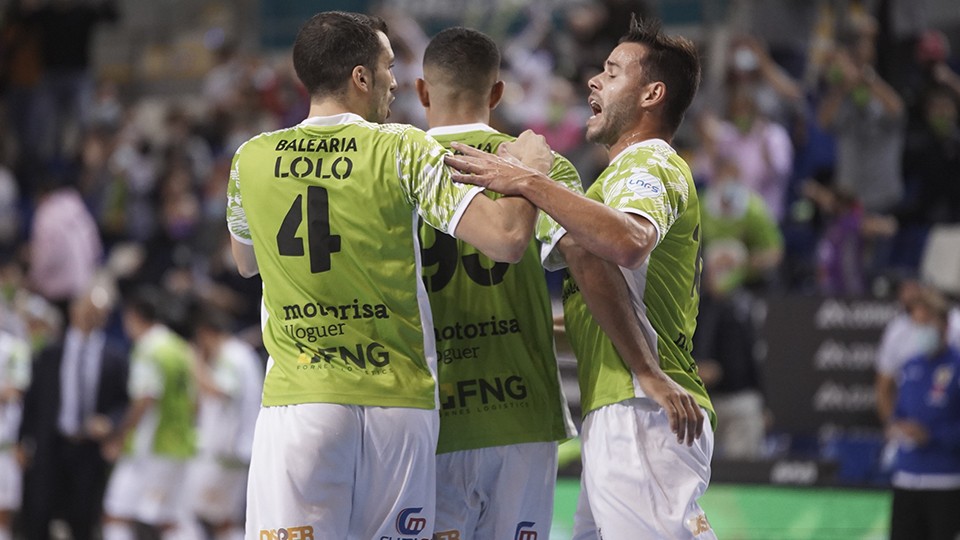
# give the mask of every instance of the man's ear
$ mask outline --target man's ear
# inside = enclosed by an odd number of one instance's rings
[[[415,82],[415,89],[418,97],[421,104],[424,108],[429,108],[430,106],[429,92],[426,81],[421,78],[417,78]]]
[[[351,82],[362,92],[368,92],[370,89],[370,84],[372,81],[372,74],[364,65],[358,65],[353,68],[351,75]]]
[[[488,105],[490,110],[494,110],[502,99],[504,93],[505,85],[504,81],[500,80],[493,84],[491,88]]]
[[[650,108],[655,107],[664,103],[666,98],[667,90],[666,86],[661,80],[645,85],[640,94],[640,104],[641,108]]]

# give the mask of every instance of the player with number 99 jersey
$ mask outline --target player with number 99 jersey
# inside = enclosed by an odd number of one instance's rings
[[[228,226],[236,241],[252,244],[263,281],[264,343],[270,355],[264,387],[264,406],[319,403],[435,409],[435,348],[426,293],[420,277],[419,248],[416,230],[419,215],[430,225],[450,235],[478,189],[452,183],[443,163],[444,148],[420,130],[405,125],[370,123],[353,113],[312,118],[292,128],[263,134],[245,143],[234,156],[228,191]]]
[[[430,298],[438,347],[441,426],[437,453],[442,453],[503,445],[560,440],[572,436],[574,431],[559,383],[554,345],[552,309],[539,256],[538,241],[532,241],[518,264],[495,263],[468,244],[438,233],[429,227],[422,227],[424,278]],[[515,139],[483,124],[434,127],[427,132],[445,147],[457,141],[495,154],[501,143]],[[574,190],[581,191],[579,175],[569,160],[555,154],[554,165],[548,176]],[[536,233],[538,239],[550,240],[560,226],[545,213],[539,212]],[[500,196],[492,192],[484,192],[488,197]]]

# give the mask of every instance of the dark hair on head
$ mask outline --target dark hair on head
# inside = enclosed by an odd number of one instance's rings
[[[144,286],[137,289],[124,300],[124,309],[134,312],[144,320],[150,322],[156,322],[160,321],[160,308],[162,299],[160,291],[153,287],[149,286]]]
[[[231,317],[223,310],[209,305],[204,305],[198,307],[195,311],[193,321],[193,326],[197,329],[209,329],[219,333],[230,333],[233,328],[233,322]]]
[[[301,26],[296,37],[292,54],[296,74],[311,96],[338,95],[344,90],[354,68],[361,65],[374,70],[383,48],[377,32],[387,33],[386,23],[379,17],[350,12],[330,11],[316,14]]]
[[[677,130],[698,89],[701,78],[700,56],[693,42],[681,36],[668,36],[662,33],[660,21],[655,20],[651,22],[637,20],[635,12],[631,17],[629,31],[620,39],[620,43],[638,43],[647,47],[648,51],[641,60],[647,79],[645,83],[659,81],[664,83],[667,88],[664,111],[664,119],[672,133]]]
[[[432,38],[424,53],[423,64],[444,71],[444,84],[452,85],[459,89],[481,93],[489,91],[490,79],[500,67],[501,57],[498,47],[491,38],[479,31],[463,27],[452,27],[442,31]]]

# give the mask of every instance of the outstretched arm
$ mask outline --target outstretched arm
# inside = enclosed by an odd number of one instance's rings
[[[577,243],[599,257],[627,268],[638,268],[656,245],[657,231],[651,222],[640,217],[622,212],[587,198],[553,181],[541,172],[455,142],[452,147],[464,155],[446,155],[445,162],[456,171],[452,176],[455,181],[481,186],[508,195],[520,195],[554,218]]]
[[[662,371],[641,330],[639,319],[629,300],[630,296],[624,277],[617,266],[594,255],[583,248],[569,234],[560,239],[557,247],[568,263],[568,269],[579,287],[587,307],[604,332],[611,340],[627,367],[635,374],[644,393],[663,407],[667,413],[672,431],[678,436],[678,442],[692,445],[693,441],[701,436],[703,427],[703,415],[702,410],[691,395]]]

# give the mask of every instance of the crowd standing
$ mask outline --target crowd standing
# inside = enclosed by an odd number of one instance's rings
[[[199,94],[165,99],[158,115],[153,100],[97,75],[90,57],[90,39],[100,26],[123,22],[115,2],[62,3],[24,0],[10,2],[0,24],[4,131],[0,141],[0,468],[0,538],[8,536],[16,509],[29,538],[46,538],[53,517],[66,521],[75,538],[86,538],[99,523],[100,497],[76,498],[69,493],[117,493],[105,510],[118,539],[128,534],[132,520],[168,528],[190,520],[171,517],[161,501],[147,515],[124,507],[122,478],[107,485],[107,464],[136,458],[154,461],[158,481],[176,479],[188,465],[233,483],[251,455],[207,431],[221,415],[249,418],[249,398],[266,357],[260,335],[260,279],[239,277],[224,222],[231,159],[241,143],[262,132],[292,126],[307,116],[311,100],[285,55],[280,60],[222,41]],[[810,48],[759,39],[760,31],[697,43],[720,66],[701,90],[673,144],[691,165],[701,200],[704,270],[703,304],[693,352],[720,416],[732,419],[717,432],[717,455],[757,457],[764,423],[749,313],[752,295],[772,290],[844,296],[869,294],[885,280],[917,276],[927,236],[936,225],[960,222],[960,74],[948,37],[932,26],[908,38],[909,58],[878,54],[892,38],[889,18],[869,2],[817,3],[804,28]],[[586,186],[607,166],[605,151],[585,139],[588,85],[623,33],[629,13],[651,14],[645,2],[578,2],[556,12],[537,6],[518,13],[518,29],[493,35],[502,50],[503,97],[488,123],[506,134],[532,128],[572,162]],[[390,120],[429,128],[416,88],[422,57],[431,37],[420,23],[386,5],[378,11],[388,22],[396,55],[396,98]],[[208,531],[235,534],[240,502],[228,503],[194,485],[189,500]],[[164,447],[158,422],[181,433],[194,423],[174,413],[200,409],[196,446]],[[139,360],[155,325],[175,344],[157,365]],[[883,367],[882,416],[893,418],[900,366]],[[120,436],[148,427],[157,429],[136,448],[120,449]],[[261,360],[260,370],[230,364],[236,357]],[[245,442],[249,425],[238,419],[233,437]],[[51,506],[54,492],[75,503]],[[205,499],[230,508],[208,507]]]

